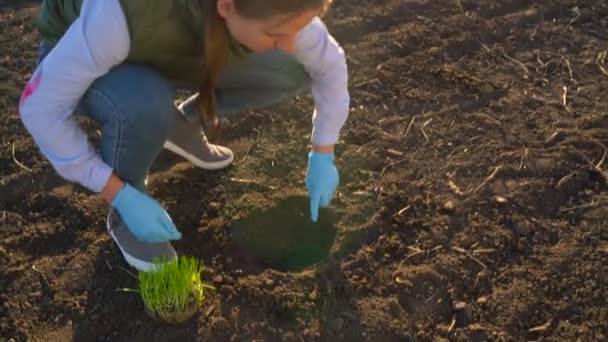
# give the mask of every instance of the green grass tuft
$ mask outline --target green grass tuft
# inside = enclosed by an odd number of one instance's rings
[[[204,288],[216,289],[212,286],[201,282],[202,263],[195,258],[183,256],[176,260],[168,262],[155,260],[156,270],[151,272],[139,272],[138,277],[138,291],[144,303],[147,312],[154,318],[169,322],[179,323],[186,320],[196,313],[205,299]]]

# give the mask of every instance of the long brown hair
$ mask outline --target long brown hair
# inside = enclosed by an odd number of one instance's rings
[[[214,135],[219,127],[219,122],[215,114],[216,100],[214,89],[220,74],[226,64],[228,59],[230,40],[229,33],[224,20],[219,14],[217,8],[217,0],[201,0],[204,22],[204,30],[202,46],[202,69],[201,81],[199,90],[201,121],[207,134]],[[233,0],[237,13],[243,17],[251,19],[266,19],[277,15],[294,14],[309,10],[321,9],[323,14],[333,0]]]

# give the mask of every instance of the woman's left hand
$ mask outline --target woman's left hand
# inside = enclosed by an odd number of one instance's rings
[[[309,153],[308,167],[305,181],[310,200],[310,206],[311,218],[313,222],[317,222],[318,218],[318,213],[319,207],[328,207],[336,191],[339,181],[339,176],[338,171],[334,164],[334,153],[322,153],[313,151]]]

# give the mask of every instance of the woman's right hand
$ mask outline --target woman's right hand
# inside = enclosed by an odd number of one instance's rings
[[[154,243],[164,242],[168,240],[177,240],[181,238],[181,234],[177,229],[169,215],[160,205],[157,201],[126,183],[124,183],[124,187],[118,192],[111,202],[111,206],[118,211],[122,219],[129,229],[137,239],[147,242]]]

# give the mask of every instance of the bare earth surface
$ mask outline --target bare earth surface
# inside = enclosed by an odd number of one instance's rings
[[[353,111],[343,131],[337,159],[342,178],[338,196],[317,225],[309,223],[307,199],[303,183],[310,130],[311,101],[308,97],[231,118],[220,141],[236,151],[235,165],[219,173],[200,170],[164,151],[151,173],[150,193],[167,207],[185,237],[174,245],[179,253],[201,258],[205,264],[204,280],[216,286],[200,314],[180,326],[160,324],[147,317],[138,295],[116,290],[137,285],[104,228],[107,207],[95,196],[60,179],[43,158],[19,120],[17,107],[23,85],[30,78],[39,36],[31,23],[37,9],[35,1],[0,1],[0,341],[263,341],[402,341],[493,340],[604,341],[608,339],[608,194],[607,190],[608,102],[608,5],[605,1],[579,0],[433,0],[338,0],[325,21],[348,53]],[[93,141],[99,140],[95,123],[85,122]]]

